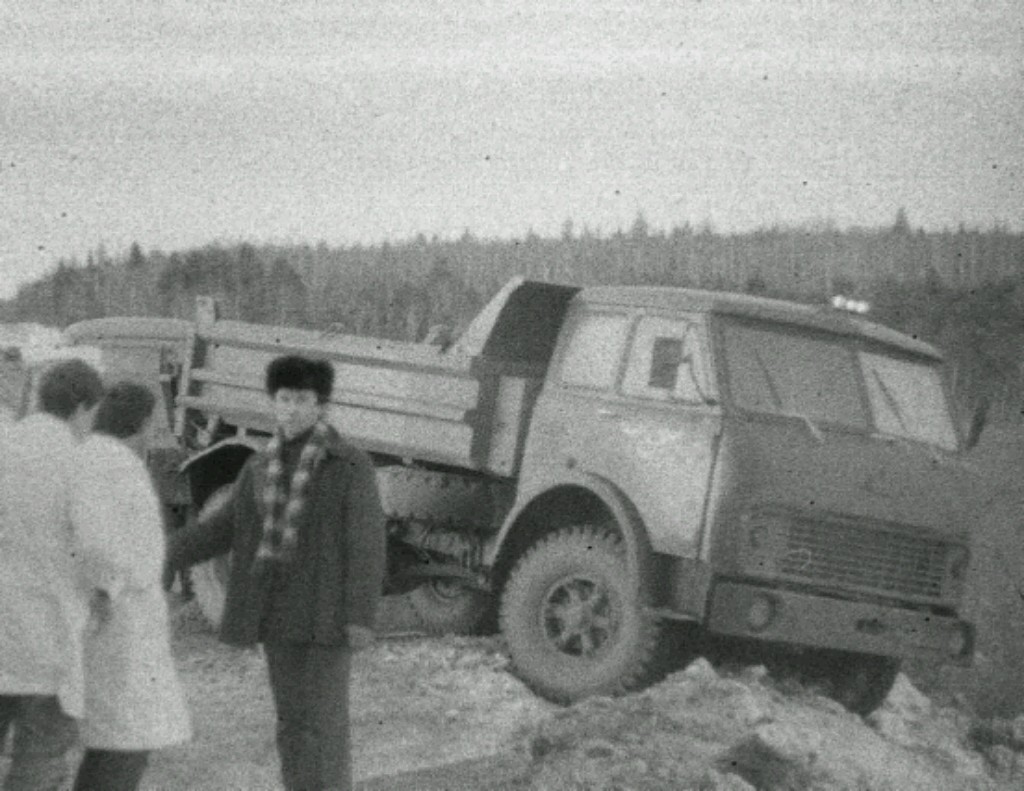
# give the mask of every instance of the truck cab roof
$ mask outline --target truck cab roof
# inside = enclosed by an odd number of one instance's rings
[[[584,288],[576,294],[575,300],[594,306],[623,307],[670,312],[700,312],[734,316],[813,329],[840,335],[864,338],[897,348],[910,353],[938,361],[943,359],[942,353],[931,345],[908,335],[865,319],[858,315],[825,305],[811,305],[739,293],[667,287],[625,286],[601,286]]]

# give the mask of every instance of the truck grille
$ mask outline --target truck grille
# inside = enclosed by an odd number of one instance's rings
[[[947,543],[938,539],[860,525],[846,525],[807,519],[788,521],[784,545],[777,569],[782,575],[791,579],[825,584],[836,587],[932,599],[942,599],[946,565]]]

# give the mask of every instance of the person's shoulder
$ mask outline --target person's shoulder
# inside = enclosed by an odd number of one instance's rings
[[[99,434],[91,434],[78,444],[74,452],[77,472],[87,477],[102,476],[114,479],[121,475],[129,476],[145,471],[145,462],[141,459],[123,442],[111,436]]]
[[[337,460],[347,467],[358,466],[373,466],[369,454],[345,440],[334,427],[330,425],[325,446],[326,453],[328,458]]]
[[[109,456],[117,458],[126,458],[133,455],[129,447],[123,442],[109,435],[92,433],[86,436],[79,444],[76,449],[83,455],[94,455]]]
[[[44,412],[33,412],[15,422],[14,426],[18,433],[26,436],[31,435],[46,435],[71,436],[71,431],[66,422],[54,416]]]
[[[76,445],[69,424],[49,414],[38,412],[29,415],[17,421],[8,428],[7,437],[11,443],[13,452],[20,452],[33,456],[46,456],[54,454],[70,455]]]

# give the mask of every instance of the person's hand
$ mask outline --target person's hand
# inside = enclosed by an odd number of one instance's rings
[[[373,630],[364,626],[351,624],[346,626],[346,633],[348,646],[354,653],[365,649],[372,645],[375,640],[375,634]]]

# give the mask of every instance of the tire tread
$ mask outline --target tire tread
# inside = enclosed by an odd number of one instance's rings
[[[559,553],[577,551],[582,543],[587,542],[590,548],[598,546],[611,555],[624,559],[625,553],[621,537],[613,527],[602,525],[576,525],[552,532],[539,539],[522,554],[513,567],[501,600],[499,620],[502,635],[514,638],[514,631],[518,628],[512,608],[522,576],[544,557]],[[663,667],[661,652],[661,628],[657,619],[648,612],[641,600],[636,608],[636,614],[641,620],[638,628],[639,636],[628,660],[618,672],[615,680],[588,694],[621,695],[642,687],[654,680]],[[567,704],[587,695],[573,694],[526,671],[518,663],[510,645],[513,671],[536,693],[555,702]],[[511,589],[512,596],[507,595]]]

